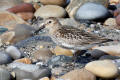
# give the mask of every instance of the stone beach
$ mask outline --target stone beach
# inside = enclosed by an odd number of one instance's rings
[[[120,80],[120,5],[120,0],[4,0],[0,2],[0,80]],[[82,30],[86,32],[96,36],[100,36],[104,39],[107,39],[107,41],[97,43],[93,46],[88,49],[86,48],[82,49],[70,48],[62,45],[53,39],[47,29],[38,30],[44,25],[47,18],[52,19],[57,19],[64,28],[72,29]],[[74,32],[74,35],[69,34],[73,43],[77,40],[71,38],[80,38],[85,38],[81,35],[77,35],[77,32]],[[88,37],[81,41],[85,44],[89,43],[90,46],[90,40],[86,43],[86,39],[92,38],[87,34],[84,35]],[[53,26],[53,32],[56,29],[55,22]],[[62,36],[68,32],[64,30]],[[80,47],[88,47],[84,45],[80,45]],[[97,37],[93,39],[93,43],[94,42]],[[68,39],[69,43],[69,37],[64,36]],[[61,40],[63,39],[59,39],[59,41]],[[48,22],[51,23],[53,22]],[[54,33],[55,34],[58,32]],[[65,44],[67,43],[62,43]],[[73,46],[76,47],[78,46]]]

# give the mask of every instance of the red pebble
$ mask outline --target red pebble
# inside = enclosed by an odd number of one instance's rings
[[[118,26],[119,25],[120,27],[120,16],[119,14],[116,18],[116,22]]]
[[[114,11],[114,17],[117,17],[120,13],[120,9],[118,9]]]
[[[18,5],[17,5],[11,8],[10,8],[6,10],[13,13],[26,12],[33,12],[34,14],[35,10],[35,9],[32,4],[28,3],[23,3]]]

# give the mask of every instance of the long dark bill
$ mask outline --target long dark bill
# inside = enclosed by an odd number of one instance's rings
[[[38,34],[39,32],[40,31],[45,28],[45,25],[42,25],[39,29],[34,32],[34,34]]]

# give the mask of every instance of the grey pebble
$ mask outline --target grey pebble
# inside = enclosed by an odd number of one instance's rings
[[[9,55],[4,52],[0,52],[0,65],[4,64],[8,64],[8,63],[12,62],[12,59]]]
[[[0,68],[0,80],[11,80],[11,75],[10,74],[6,69]]]
[[[107,13],[108,15],[108,11],[103,5],[96,3],[95,3],[90,2],[86,3],[80,7],[77,11],[75,15],[75,18],[78,20],[93,20],[101,18],[104,18],[108,16]]]
[[[22,54],[21,53],[16,47],[12,46],[8,46],[6,50],[7,53],[14,59],[18,59],[22,57]]]
[[[25,71],[31,72],[35,71],[39,69],[39,66],[38,66],[31,64],[27,64],[16,62],[12,62],[14,63],[10,63],[8,66],[8,68],[15,69],[13,68],[18,68]]]

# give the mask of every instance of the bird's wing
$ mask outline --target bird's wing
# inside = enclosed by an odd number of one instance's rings
[[[59,40],[72,45],[72,44],[79,45],[84,45],[98,43],[108,40],[106,39],[101,37],[90,33],[86,32],[83,30],[82,30],[75,28],[62,28],[64,29],[60,29],[59,32],[60,33],[59,36],[60,39]]]

